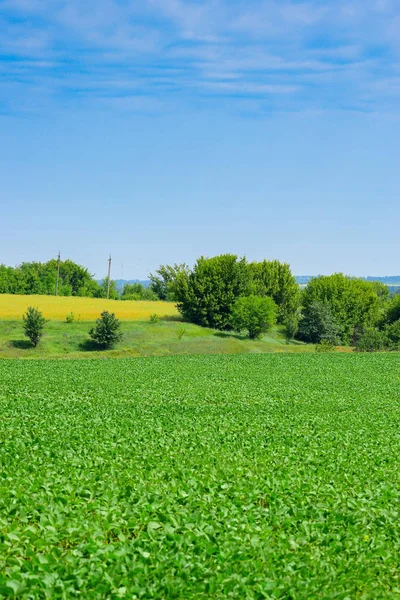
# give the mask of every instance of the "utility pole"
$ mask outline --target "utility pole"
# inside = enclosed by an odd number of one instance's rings
[[[111,253],[108,262],[109,263],[108,268],[108,272],[107,289],[107,299],[109,299],[110,285],[111,264],[111,262],[112,262]]]
[[[58,296],[59,281],[60,271],[60,251],[58,254],[58,260],[57,273],[56,284],[56,288],[55,295]]]

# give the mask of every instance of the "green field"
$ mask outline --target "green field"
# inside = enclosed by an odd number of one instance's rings
[[[400,445],[400,358],[398,354],[269,355],[176,357],[111,360],[30,361],[0,360],[0,597],[112,599],[117,598],[246,599],[362,599],[400,598],[400,542],[399,529],[400,495],[399,457]]]
[[[182,322],[178,317],[169,317],[154,323],[148,321],[124,321],[121,326],[124,336],[123,340],[113,351],[100,351],[90,341],[88,333],[95,322],[75,322],[71,324],[58,321],[50,321],[46,326],[45,334],[38,347],[34,348],[24,334],[21,320],[0,320],[0,358],[74,358],[159,356],[189,354],[221,354],[283,352],[307,352],[314,351],[314,345],[307,345],[298,341],[292,341],[288,346],[281,331],[277,328],[256,341],[247,339],[246,335],[239,335],[232,332],[222,332]],[[342,350],[351,351],[350,347]]]

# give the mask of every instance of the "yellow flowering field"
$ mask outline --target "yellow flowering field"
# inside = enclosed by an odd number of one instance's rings
[[[0,319],[21,319],[28,306],[37,307],[48,320],[65,320],[66,316],[72,312],[76,320],[87,321],[92,321],[99,317],[100,313],[105,310],[115,313],[120,320],[147,320],[152,314],[156,314],[160,317],[177,316],[178,312],[174,303],[145,301],[123,301],[77,297],[63,297],[30,295],[32,296],[0,294]]]

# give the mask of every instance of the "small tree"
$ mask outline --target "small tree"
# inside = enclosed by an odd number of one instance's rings
[[[123,335],[120,330],[121,325],[120,321],[116,318],[114,313],[109,313],[107,310],[101,313],[100,318],[96,320],[96,326],[90,330],[89,334],[94,341],[100,346],[105,349],[109,349],[112,348],[122,339]]]
[[[232,322],[233,328],[237,331],[247,330],[250,339],[257,339],[261,334],[266,332],[276,323],[277,307],[272,298],[266,297],[253,296],[242,297],[238,298],[234,305],[232,313]]]
[[[296,334],[298,333],[299,327],[298,318],[296,314],[290,314],[285,318],[284,323],[284,332],[287,345],[291,340],[295,338]]]
[[[336,345],[340,342],[340,328],[336,321],[332,310],[329,305],[319,301],[315,301],[305,308],[299,326],[299,332],[301,339],[307,342],[318,343],[322,341],[326,341]]]
[[[25,334],[30,340],[35,348],[44,334],[44,326],[48,322],[44,317],[42,313],[36,308],[28,307],[26,312],[23,316],[23,320],[24,322],[23,326]]]

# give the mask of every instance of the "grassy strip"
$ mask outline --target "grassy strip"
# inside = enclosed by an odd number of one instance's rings
[[[33,348],[28,340],[24,337],[21,321],[2,321],[0,323],[0,358],[83,358],[137,356],[162,356],[180,354],[226,354],[278,352],[304,352],[313,351],[314,347],[297,342],[287,345],[280,330],[276,329],[260,340],[252,341],[234,333],[224,333],[173,320],[161,320],[156,323],[135,321],[122,323],[124,338],[115,350],[107,351],[99,351],[89,339],[88,333],[93,323],[76,321],[70,324],[54,321],[47,324],[45,335],[37,348]]]

